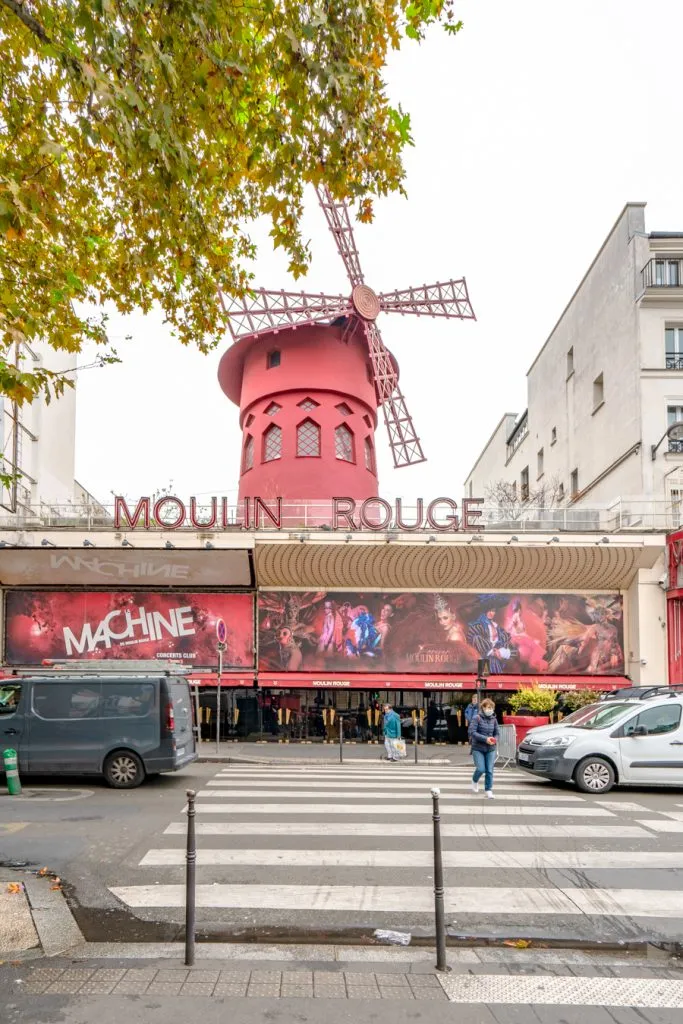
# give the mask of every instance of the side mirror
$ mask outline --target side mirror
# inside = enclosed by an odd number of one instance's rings
[[[647,731],[646,727],[642,726],[637,726],[633,731],[632,736],[643,736],[647,735]]]

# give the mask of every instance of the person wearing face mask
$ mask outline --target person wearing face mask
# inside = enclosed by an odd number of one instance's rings
[[[479,780],[483,774],[485,777],[485,794],[488,799],[493,799],[493,777],[494,765],[497,754],[496,747],[499,730],[495,714],[495,704],[490,698],[482,700],[478,713],[472,717],[469,728],[469,736],[472,748],[472,754],[475,767],[472,779],[472,792],[479,793]]]

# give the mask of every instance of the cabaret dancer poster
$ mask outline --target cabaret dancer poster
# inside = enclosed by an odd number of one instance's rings
[[[405,593],[292,591],[259,593],[259,668],[266,671],[429,672],[475,672],[478,658],[488,658],[491,674],[536,674],[621,675],[624,671],[623,605],[620,594]]]

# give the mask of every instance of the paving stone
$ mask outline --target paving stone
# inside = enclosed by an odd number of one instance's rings
[[[428,987],[415,989],[413,993],[416,1000],[447,1001],[447,995],[440,986],[437,988],[432,988]]]
[[[173,983],[182,983],[188,979],[189,970],[185,969],[162,969],[157,972],[155,979],[155,982],[160,982],[167,981]]]
[[[282,973],[282,984],[307,985],[312,985],[313,981],[313,971],[309,970],[291,970]]]
[[[114,987],[113,994],[118,995],[136,995],[145,993],[150,983],[149,980],[136,981],[125,978]]]
[[[197,983],[217,983],[220,976],[220,971],[216,970],[192,969],[186,982]]]
[[[246,996],[248,982],[245,979],[243,982],[229,983],[220,981],[214,989],[213,996],[217,998],[240,997]]]
[[[402,987],[400,986],[384,986],[380,985],[379,988],[381,999],[388,999],[407,1000],[412,1001],[415,997],[412,990],[409,986]]]
[[[94,975],[90,980],[93,981],[109,981],[107,980],[118,981],[122,979],[126,973],[126,968],[102,968],[97,970]]]
[[[441,988],[437,977],[432,974],[410,974],[406,976],[409,984],[414,988]]]
[[[272,970],[255,970],[251,972],[251,981],[258,984],[276,983],[279,985],[281,981],[281,972]]]
[[[45,990],[45,994],[63,994],[76,995],[84,981],[65,981],[59,980],[54,982]]]
[[[87,981],[95,972],[95,968],[68,968],[70,969],[65,969],[59,981]]]
[[[179,994],[182,986],[181,982],[171,983],[173,982],[160,982],[156,981],[150,983],[146,991],[147,995],[163,995],[170,996]]]
[[[248,982],[252,972],[248,970],[232,969],[225,969],[220,971],[220,981],[222,982],[233,984],[241,981]]]
[[[39,981],[51,982],[59,979],[64,972],[64,968],[38,968],[32,970],[30,974],[30,980]]]
[[[380,987],[385,986],[401,986],[406,987],[409,985],[405,974],[399,973],[391,973],[389,974],[375,974],[375,978],[377,983]]]
[[[251,983],[247,991],[247,997],[279,998],[280,994],[280,987],[275,985],[269,986],[253,986]]]
[[[215,982],[202,982],[186,981],[180,990],[180,996],[212,996],[215,986]]]
[[[375,976],[373,973],[344,972],[344,976],[348,987],[350,985],[365,987],[376,987]]]
[[[348,999],[355,999],[365,1000],[369,999],[379,999],[381,998],[379,990],[376,988],[353,986],[348,986],[347,989]]]
[[[52,982],[48,980],[34,980],[32,979],[25,982],[21,987],[21,992],[31,994],[43,994],[48,987]]]
[[[105,994],[111,994],[117,983],[115,980],[99,980],[92,978],[84,983],[81,987],[79,993],[80,995]]]
[[[143,982],[142,981],[149,982],[155,980],[158,970],[157,968],[130,968],[126,973],[126,979]]]

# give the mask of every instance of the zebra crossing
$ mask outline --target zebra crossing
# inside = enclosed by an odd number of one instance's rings
[[[554,786],[511,768],[498,773],[493,802],[470,790],[471,767],[362,762],[340,766],[293,767],[223,766],[196,793],[197,899],[201,923],[220,929],[273,926],[297,931],[359,929],[429,930],[433,917],[431,787],[439,786],[447,921],[454,934],[514,936],[661,940],[675,938],[683,912],[683,866],[676,835],[668,836],[668,826],[681,824],[672,793],[666,814],[638,801],[642,794],[616,791],[609,800]],[[132,869],[131,884],[111,887],[112,894],[139,917],[179,921],[184,903],[185,815],[180,813]]]

